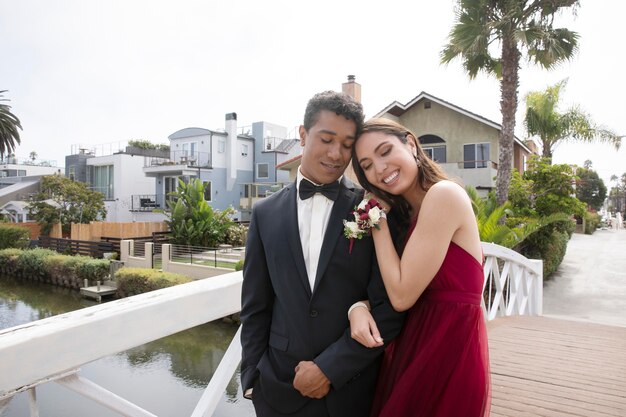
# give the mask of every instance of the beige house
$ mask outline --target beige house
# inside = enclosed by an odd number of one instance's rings
[[[422,146],[429,156],[440,164],[448,175],[458,180],[464,185],[470,185],[476,188],[482,196],[494,189],[498,165],[498,137],[502,125],[424,92],[405,104],[395,101],[374,116],[392,119],[405,126],[416,134]],[[526,144],[515,137],[513,167],[520,172],[524,172],[527,158],[536,151],[533,143]]]
[[[498,139],[501,125],[427,93],[423,92],[406,104],[395,101],[374,116],[392,119],[407,127],[416,134],[422,146],[431,158],[439,163],[448,175],[463,184],[475,187],[480,195],[484,196],[496,186],[495,180],[498,166]],[[515,137],[514,147],[513,168],[524,173],[527,158],[532,154],[538,154],[535,144],[531,141],[525,143]],[[277,169],[290,171],[290,180],[295,180],[301,157],[300,155],[278,164]],[[355,82],[354,76],[349,76],[348,81],[342,85],[342,91],[360,100],[361,86]],[[350,165],[345,173],[352,179],[356,180]]]

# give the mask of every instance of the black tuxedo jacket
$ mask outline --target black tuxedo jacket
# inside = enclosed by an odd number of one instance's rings
[[[314,290],[310,290],[299,234],[297,214],[297,190],[295,182],[255,205],[248,233],[243,273],[242,306],[241,316],[242,328],[241,338],[243,351],[241,369],[242,387],[244,391],[253,387],[260,377],[260,387],[268,404],[281,413],[294,413],[313,400],[303,396],[293,388],[294,369],[301,360],[313,360],[332,382],[331,390],[324,400],[331,416],[367,416],[373,397],[380,359],[384,348],[367,349],[351,338],[347,310],[357,300],[370,299],[372,312],[386,343],[400,332],[404,315],[394,311],[387,297],[378,267],[371,237],[355,240],[351,252],[348,239],[343,236],[343,222],[362,198],[364,192],[344,177],[338,199],[334,203],[321,250]]]

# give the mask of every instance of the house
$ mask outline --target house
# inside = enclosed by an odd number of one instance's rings
[[[96,148],[81,147],[76,151],[66,157],[65,175],[71,179],[87,183],[90,188],[103,194],[107,215],[105,221],[112,222],[129,222],[138,221],[147,222],[162,221],[166,217],[161,213],[151,211],[156,207],[154,194],[155,186],[155,179],[145,175],[143,169],[151,160],[164,158],[168,155],[159,151],[139,149],[130,146],[120,149],[112,149],[108,151],[96,152]]]
[[[277,170],[276,166],[295,151],[296,139],[285,139],[287,132],[286,128],[266,122],[257,122],[252,124],[251,128],[237,128],[237,113],[228,113],[225,117],[225,130],[219,130],[191,127],[179,130],[170,135],[170,156],[165,159],[154,159],[143,169],[144,175],[156,179],[155,194],[155,207],[167,208],[166,200],[172,198],[169,194],[177,189],[179,180],[186,182],[198,177],[203,183],[205,188],[205,198],[213,208],[220,210],[232,207],[237,211],[235,216],[238,220],[249,221],[253,199],[266,195],[288,180],[288,174]]]
[[[405,126],[416,134],[425,152],[434,160],[439,163],[448,175],[458,180],[463,184],[475,187],[480,195],[486,195],[490,190],[495,189],[495,178],[497,174],[499,149],[498,142],[501,125],[483,117],[425,92],[421,93],[404,105],[395,101],[373,116],[391,119]],[[527,158],[532,154],[537,153],[533,143],[524,143],[515,136],[514,141],[513,168],[524,173]]]
[[[10,214],[10,219],[14,222],[22,222],[27,221],[27,217],[28,211],[26,207],[27,203],[23,203],[39,191],[39,183],[42,176],[48,175],[59,174],[62,170],[56,166],[56,161],[43,160],[39,160],[35,158],[18,158],[12,155],[5,158],[0,159],[0,209],[4,209],[5,214]]]
[[[424,150],[431,158],[439,163],[448,175],[466,185],[474,186],[480,195],[486,196],[490,190],[495,189],[495,181],[498,165],[498,139],[501,125],[488,119],[425,92],[424,91],[404,105],[395,101],[373,116],[391,119],[405,126],[416,134]],[[525,169],[527,158],[532,154],[537,154],[537,148],[532,141],[525,143],[515,137],[514,144],[513,167],[522,173]],[[351,75],[346,83],[342,83],[342,91],[360,101],[361,86],[355,82],[355,77]],[[278,169],[288,171],[291,179],[295,180],[301,157],[297,156],[278,165]],[[345,174],[356,181],[350,165]]]

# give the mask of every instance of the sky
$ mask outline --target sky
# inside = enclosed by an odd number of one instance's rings
[[[55,160],[61,168],[65,157],[80,145],[111,147],[132,139],[147,139],[154,143],[168,143],[167,136],[187,126],[223,130],[225,113],[237,112],[239,127],[261,120],[282,125],[295,135],[308,99],[319,91],[340,89],[350,73],[362,87],[362,102],[367,116],[372,116],[394,101],[406,103],[423,91],[501,124],[499,81],[484,75],[469,81],[458,60],[444,67],[438,58],[454,20],[454,0],[371,1],[359,0],[301,2],[290,0],[173,1],[151,0],[0,0],[0,87],[22,124],[21,143],[15,154],[25,158],[34,150],[40,159]],[[623,17],[626,13],[624,0],[582,0],[575,17],[569,11],[556,18],[555,27],[567,27],[580,33],[579,50],[573,59],[549,72],[523,63],[520,78],[516,135],[523,140],[527,137],[522,125],[525,94],[568,79],[566,90],[562,93],[562,111],[575,104],[592,116],[595,121],[621,135],[626,135],[626,84],[622,78],[626,68],[626,58],[621,46]],[[554,162],[582,165],[588,159],[608,185],[609,177],[626,173],[626,143],[618,153],[608,145],[561,144],[555,151]]]

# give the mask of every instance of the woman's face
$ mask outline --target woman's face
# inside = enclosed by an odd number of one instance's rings
[[[355,151],[358,163],[363,170],[368,181],[380,189],[394,195],[401,195],[417,187],[417,173],[418,169],[415,158],[416,149],[411,137],[408,138],[407,144],[402,143],[398,137],[384,132],[366,132],[357,139]]]

